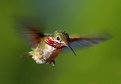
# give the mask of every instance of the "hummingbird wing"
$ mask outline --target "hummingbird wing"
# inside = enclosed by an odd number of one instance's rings
[[[27,42],[28,43],[29,43],[31,47],[34,47],[41,41],[39,40],[45,36],[43,33],[42,34],[44,27],[45,29],[46,19],[45,17],[37,17],[31,16],[33,17],[27,16],[28,17],[24,16],[14,16],[14,18],[13,18],[15,22],[16,28],[17,28],[16,31],[17,29],[16,33],[17,31],[19,35],[24,38]],[[40,31],[40,33],[38,29],[42,30]]]
[[[69,44],[73,49],[76,48],[83,48],[87,47],[92,46],[99,43],[104,41],[108,39],[110,37],[107,35],[102,35],[104,36],[94,37],[82,37],[76,36],[70,37]]]
[[[39,32],[39,29],[38,31],[36,26],[33,26],[29,25],[31,26],[26,26],[23,33],[24,37],[26,37],[27,41],[29,42],[30,46],[35,47],[36,47],[38,43],[40,43],[41,40],[39,39],[43,39],[41,38],[45,37],[45,35]]]

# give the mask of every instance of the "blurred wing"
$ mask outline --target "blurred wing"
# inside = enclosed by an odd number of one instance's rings
[[[37,30],[37,27],[33,26],[26,26],[22,34],[23,34],[24,38],[26,38],[28,42],[30,45],[30,46],[34,47],[38,45],[37,44],[41,41],[39,40],[45,36],[45,35],[41,33]]]
[[[105,36],[93,37],[70,37],[70,41],[69,44],[73,49],[76,48],[83,48],[87,47],[92,46],[99,43],[108,39],[108,35],[103,35]]]
[[[29,43],[31,47],[35,47],[40,41],[40,38],[43,38],[45,35],[42,33],[41,33],[45,27],[44,28],[45,21],[44,17],[43,19],[39,17],[31,17],[27,16],[29,17],[19,16],[15,16],[14,18],[17,28],[16,26],[17,30],[16,32],[18,32],[18,34],[24,38],[27,42],[28,45]],[[36,29],[41,29],[40,32]]]

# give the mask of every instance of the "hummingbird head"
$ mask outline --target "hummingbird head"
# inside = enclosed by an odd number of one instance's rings
[[[55,31],[53,37],[54,41],[55,41],[59,43],[63,44],[63,46],[68,46],[69,44],[69,37],[68,33],[67,33],[64,31]]]
[[[75,56],[76,54],[69,44],[69,40],[70,40],[68,33],[67,33],[64,31],[55,31],[54,36],[53,37],[54,41],[58,42],[58,43],[63,45],[61,47],[65,46],[71,49]]]
[[[65,47],[67,47],[71,49],[75,56],[76,54],[69,44],[69,40],[70,40],[68,33],[67,33],[64,31],[55,31],[52,37],[48,37],[46,43],[51,46],[56,48],[60,48],[58,49]]]

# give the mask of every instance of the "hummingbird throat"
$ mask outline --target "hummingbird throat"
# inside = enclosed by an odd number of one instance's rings
[[[52,38],[48,37],[46,43],[51,46],[55,48],[60,49],[64,47],[63,43],[59,43],[59,42],[53,40]]]
[[[51,46],[55,48],[60,49],[66,46],[63,45],[63,43],[59,43],[59,42],[53,40],[52,38],[48,37],[46,43]],[[76,54],[73,49],[72,49],[70,45],[68,45],[68,49],[69,47],[76,57]]]

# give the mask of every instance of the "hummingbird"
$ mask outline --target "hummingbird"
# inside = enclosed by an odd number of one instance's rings
[[[72,36],[67,33],[67,32],[60,30],[56,31],[52,34],[45,33],[41,33],[36,27],[29,27],[25,34],[28,38],[31,46],[31,51],[28,52],[28,55],[31,56],[34,61],[38,64],[52,64],[54,67],[55,63],[55,59],[62,50],[70,48],[70,49],[74,54],[75,56],[76,54],[73,49],[74,48],[82,48],[90,46],[92,46],[108,39],[108,35],[104,35],[95,37],[89,37],[79,36],[75,35],[77,36]]]

